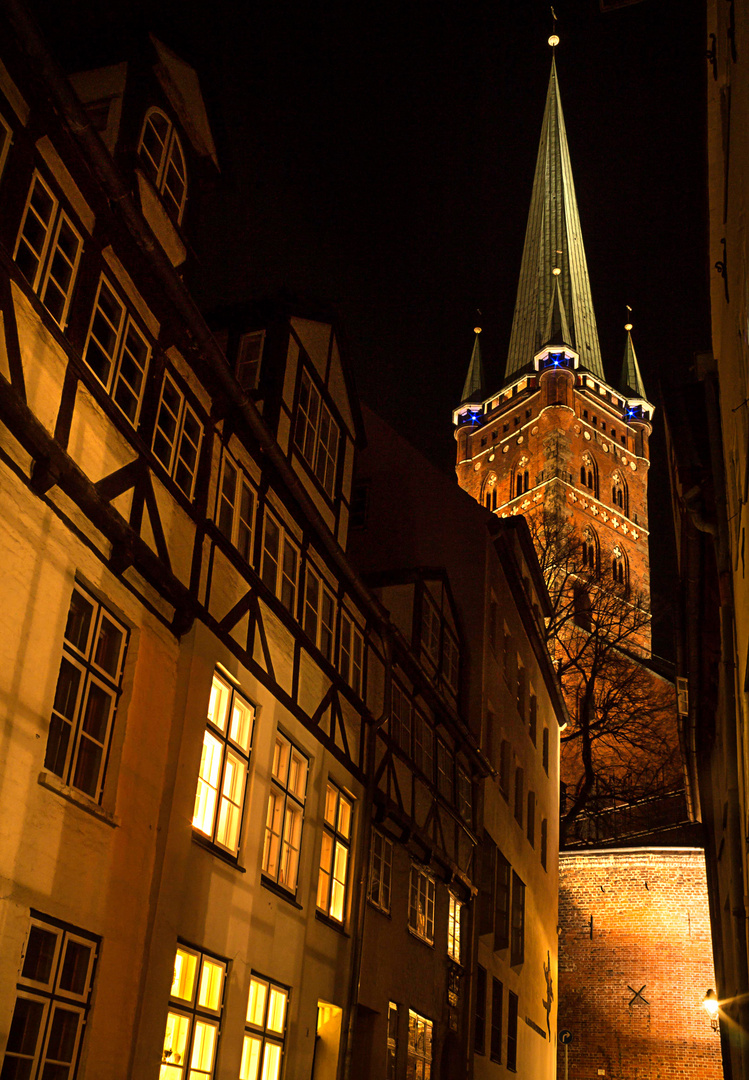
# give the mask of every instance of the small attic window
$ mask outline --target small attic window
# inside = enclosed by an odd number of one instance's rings
[[[180,224],[183,216],[187,192],[186,164],[181,142],[174,125],[160,109],[153,107],[146,113],[138,147],[138,154],[146,174],[162,197],[165,209],[175,223]]]
[[[264,344],[265,330],[246,333],[240,336],[235,371],[237,380],[242,389],[248,393],[257,389],[259,382],[260,369]]]

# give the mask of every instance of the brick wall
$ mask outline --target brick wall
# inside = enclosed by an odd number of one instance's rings
[[[670,1080],[689,1077],[701,1080],[723,1080],[719,1039],[700,1003],[707,989],[715,986],[703,851],[694,849],[647,850],[560,854],[559,941],[559,1030],[567,1028],[574,1034],[569,1049],[569,1076],[581,1080],[603,1076],[613,1080]],[[564,1047],[558,1046],[558,1076],[564,1077]]]

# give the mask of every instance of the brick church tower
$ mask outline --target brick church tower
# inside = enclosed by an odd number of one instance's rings
[[[648,541],[647,484],[653,407],[646,396],[628,324],[621,376],[616,384],[607,379],[602,362],[554,60],[549,83],[504,381],[497,391],[489,393],[484,381],[478,328],[460,405],[453,411],[457,443],[457,476],[461,487],[500,517],[542,510],[565,517],[579,535],[582,558],[606,582],[635,589],[647,603],[650,591]],[[649,649],[649,629],[642,629],[644,649]]]

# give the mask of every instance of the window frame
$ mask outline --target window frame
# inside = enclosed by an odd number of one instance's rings
[[[525,884],[513,869],[512,874],[512,892],[510,936],[510,965],[515,966],[524,963],[525,911]]]
[[[347,913],[354,815],[354,798],[328,777],[325,796],[322,827],[322,840],[316,900],[317,912],[341,926],[345,925]],[[332,811],[328,810],[331,796],[334,804]],[[326,851],[326,839],[330,846]],[[339,865],[339,858],[343,860],[343,865]]]
[[[542,766],[548,777],[549,774],[550,742],[550,730],[548,727],[544,727],[542,735]]]
[[[165,211],[174,224],[181,226],[187,200],[188,188],[187,165],[184,150],[175,124],[163,110],[156,106],[150,106],[145,113],[136,151],[139,161],[145,161],[143,150],[153,168],[153,176],[147,166],[145,174],[163,200]],[[158,115],[166,121],[167,127],[165,138],[162,143],[154,124],[152,126],[162,146],[162,150],[158,164],[145,144],[145,133],[152,115]],[[181,200],[177,200],[168,183],[170,168],[173,164],[175,146],[177,150],[182,169],[181,179],[183,186]],[[170,203],[163,196],[168,192]],[[175,218],[170,207],[176,210]]]
[[[258,973],[252,970],[248,992],[239,1080],[258,1080],[261,1076],[268,1080],[279,1080],[283,1072],[283,1062],[285,1051],[291,988]],[[268,1026],[271,1013],[271,999],[275,996],[284,999],[283,1023],[281,1030]],[[262,1021],[259,1023],[251,1019],[253,1002],[253,987],[265,987],[262,1009]],[[266,1056],[268,1046],[278,1050],[275,1072],[273,1063]],[[259,1045],[259,1053],[254,1059],[255,1069],[251,1072],[253,1061],[250,1048],[253,1044]],[[267,1061],[271,1067],[265,1071]]]
[[[548,846],[548,818],[543,818],[541,823],[540,842],[540,861],[543,869],[547,872]]]
[[[486,1051],[486,1011],[487,977],[486,969],[481,965],[477,963],[476,974],[476,997],[474,1011],[474,1052],[483,1056]]]
[[[518,1012],[518,996],[510,990],[508,993],[508,1021],[507,1044],[507,1057],[506,1068],[511,1072],[517,1072]]]
[[[214,670],[197,784],[192,825],[194,832],[204,841],[236,859],[241,845],[246,796],[256,715],[256,708],[231,681],[218,671]],[[227,821],[222,812],[227,804],[237,809],[236,842],[227,844],[219,835],[222,821]],[[241,793],[238,802],[226,790],[227,776],[231,785],[229,766],[232,760],[235,766],[244,769],[244,778],[240,779]],[[248,732],[244,743],[235,736],[235,710],[244,708],[249,717]],[[207,831],[197,823],[200,801],[204,802],[204,815],[209,812],[205,801],[210,801],[210,791],[215,792],[210,827]],[[218,767],[213,769],[215,784],[211,783],[210,771],[215,762],[209,756],[212,750],[219,754]],[[214,718],[220,708],[223,713],[223,723]],[[206,765],[209,771],[209,776],[203,776]],[[225,815],[232,815],[230,808]]]
[[[490,1061],[501,1064],[502,1033],[503,983],[493,975],[492,980],[492,1002],[490,1026]]]
[[[535,820],[536,798],[534,790],[528,790],[527,794],[526,823],[526,832],[527,838],[532,848],[535,848]]]
[[[408,927],[410,932],[421,941],[430,946],[434,946],[434,920],[436,901],[436,881],[427,870],[419,867],[412,862],[410,869],[409,890]],[[423,921],[421,928],[419,921]]]
[[[170,990],[167,1017],[161,1061],[164,1080],[185,1080],[193,1075],[197,1065],[199,1070],[196,1075],[212,1080],[217,1062],[229,961],[178,939],[175,951],[174,972]],[[210,1048],[211,1054],[210,1068],[206,1072],[204,1059],[196,1063],[193,1058],[197,1042],[199,1050],[204,1045],[202,1037],[198,1044],[195,1036],[198,1031],[212,1030],[214,1034]],[[170,1029],[171,1019],[186,1022],[187,1032],[182,1046],[184,1052],[180,1063],[172,1063],[168,1060],[174,1052],[175,1026]],[[180,955],[194,961],[191,987],[189,996],[181,996],[174,990],[181,984],[182,964],[178,965]],[[204,990],[204,977],[208,978],[207,994],[212,992],[210,968],[221,973],[221,984],[216,1008],[200,1000]],[[167,1048],[167,1039],[172,1040]]]
[[[311,375],[308,365],[302,362],[297,396],[292,439],[293,446],[308,466],[318,485],[331,502],[335,499],[339,459],[342,440],[340,427],[325,399],[325,395]],[[335,432],[335,445],[331,451],[331,435]],[[326,435],[322,434],[324,423],[326,427]],[[302,399],[306,390],[306,402]],[[314,401],[314,415],[311,406]]]
[[[473,786],[471,778],[467,771],[459,764],[457,766],[457,799],[458,811],[461,818],[469,827],[473,828]]]
[[[437,788],[438,792],[450,805],[454,805],[455,799],[455,760],[448,747],[440,738],[436,736],[436,754]]]
[[[386,1036],[386,1080],[396,1080],[398,1067],[398,1042],[399,1008],[396,1003],[389,1001],[388,1006]]]
[[[413,1075],[417,1075],[426,1080],[430,1080],[431,1075],[433,1032],[433,1022],[415,1011],[409,1008],[409,1026],[407,1050],[407,1073],[411,1062],[415,1065]],[[423,1049],[418,1045],[423,1041]],[[418,1069],[419,1062],[422,1067]]]
[[[307,791],[309,776],[309,758],[290,739],[278,730],[275,737],[265,825],[263,849],[261,860],[261,872],[264,878],[295,897],[297,893]],[[296,846],[289,842],[290,830],[287,826],[287,818],[290,813],[290,803],[292,812],[298,812],[299,827]],[[298,784],[293,791],[290,787],[292,763],[304,769],[303,784]],[[281,768],[283,749],[286,745],[288,749],[283,778],[276,770]],[[287,881],[290,853],[295,853],[294,871]],[[275,810],[280,807],[280,828],[276,827],[279,823]],[[276,870],[271,869],[272,862],[276,862]],[[273,845],[277,848],[273,856]]]
[[[373,829],[370,850],[370,863],[367,898],[371,904],[386,915],[390,914],[391,908],[393,869],[393,841],[378,830]],[[381,841],[380,851],[377,850],[377,840]]]
[[[461,923],[463,903],[450,891],[449,896],[448,921],[447,950],[448,957],[457,964],[461,964],[461,948],[462,928]]]
[[[410,759],[414,748],[412,742],[414,730],[414,710],[411,700],[401,686],[394,679],[391,684],[391,710],[389,722],[391,739]]]
[[[151,443],[151,449],[155,458],[189,502],[193,501],[204,434],[204,426],[197,413],[188,400],[186,394],[180,387],[169,371],[165,371],[161,384]],[[171,440],[159,423],[162,412],[162,405],[174,421],[174,433]],[[194,467],[192,471],[183,456],[183,444],[185,440],[195,448]],[[169,403],[165,402],[164,391],[168,384],[178,399],[178,407],[175,415]],[[155,447],[159,434],[169,448],[168,465]],[[186,432],[186,423],[190,418],[199,428],[197,445]],[[185,490],[177,475],[181,464],[190,477],[189,491]]]
[[[424,714],[414,706],[412,710],[413,754],[413,760],[415,765],[433,785],[435,778],[435,730]]]
[[[521,765],[517,765],[515,769],[514,813],[515,819],[522,829],[523,828],[524,808],[524,771]]]
[[[340,619],[338,669],[344,680],[358,697],[364,697],[364,677],[366,657],[365,643],[363,633],[354,619],[342,606],[340,612]],[[348,638],[348,648],[344,644],[344,638]]]
[[[152,353],[152,345],[146,333],[106,274],[102,273],[99,278],[90,320],[82,354],[83,361],[111,399],[115,403],[134,429],[138,429]],[[146,348],[145,362],[141,370],[140,390],[136,393],[122,373],[123,359],[127,352],[134,360],[133,351],[128,349],[129,336],[132,331]],[[108,353],[105,346],[94,333],[94,325],[99,312],[115,335],[113,354]],[[119,320],[116,328],[104,309],[99,307],[102,287],[106,288],[119,306]],[[109,363],[107,378],[103,379],[89,359],[89,351],[92,340]],[[121,380],[136,403],[134,417],[129,414],[117,398]]]
[[[314,565],[307,561],[305,567],[302,621],[305,632],[329,663],[333,664],[335,645],[335,630],[337,601],[334,593],[323,576]],[[310,582],[315,582],[315,597],[313,603],[310,597]],[[326,603],[328,617],[326,622]]]
[[[495,863],[495,886],[494,901],[495,905],[494,918],[494,951],[509,948],[511,937],[511,889],[512,873],[511,864],[497,848]]]
[[[263,513],[260,570],[260,577],[265,585],[281,603],[295,620],[297,617],[299,598],[299,585],[301,558],[300,546],[278,515],[274,514],[266,504]],[[269,522],[277,531],[278,546],[275,557],[268,547],[268,536]],[[287,557],[288,551],[293,552],[294,568],[293,578],[288,572]],[[266,557],[269,563],[275,563],[272,584],[271,575],[266,569]]]
[[[216,496],[216,506],[214,522],[219,531],[238,552],[248,565],[254,566],[254,545],[258,505],[258,494],[246,471],[227,449],[223,450],[220,473]],[[245,495],[248,491],[252,502],[251,513],[248,521],[245,512]],[[233,488],[233,492],[227,490],[227,472],[230,468],[234,471],[234,480],[228,485]]]
[[[250,394],[258,389],[265,343],[266,331],[262,329],[257,331],[247,331],[241,334],[238,339],[236,359],[234,367],[235,377],[239,385],[244,392]],[[243,354],[249,345],[259,341],[259,351],[256,360],[248,360]],[[246,379],[242,373],[246,370],[252,370],[253,374],[252,379]]]

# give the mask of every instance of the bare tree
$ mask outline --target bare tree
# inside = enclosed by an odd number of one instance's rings
[[[562,834],[567,836],[573,823],[594,805],[614,808],[678,788],[681,781],[673,686],[646,666],[650,651],[650,611],[645,597],[609,571],[607,558],[580,536],[570,521],[553,512],[541,512],[528,520],[551,599],[552,613],[547,625],[547,642],[558,672],[572,723],[562,734],[562,775],[568,793],[561,820]]]

